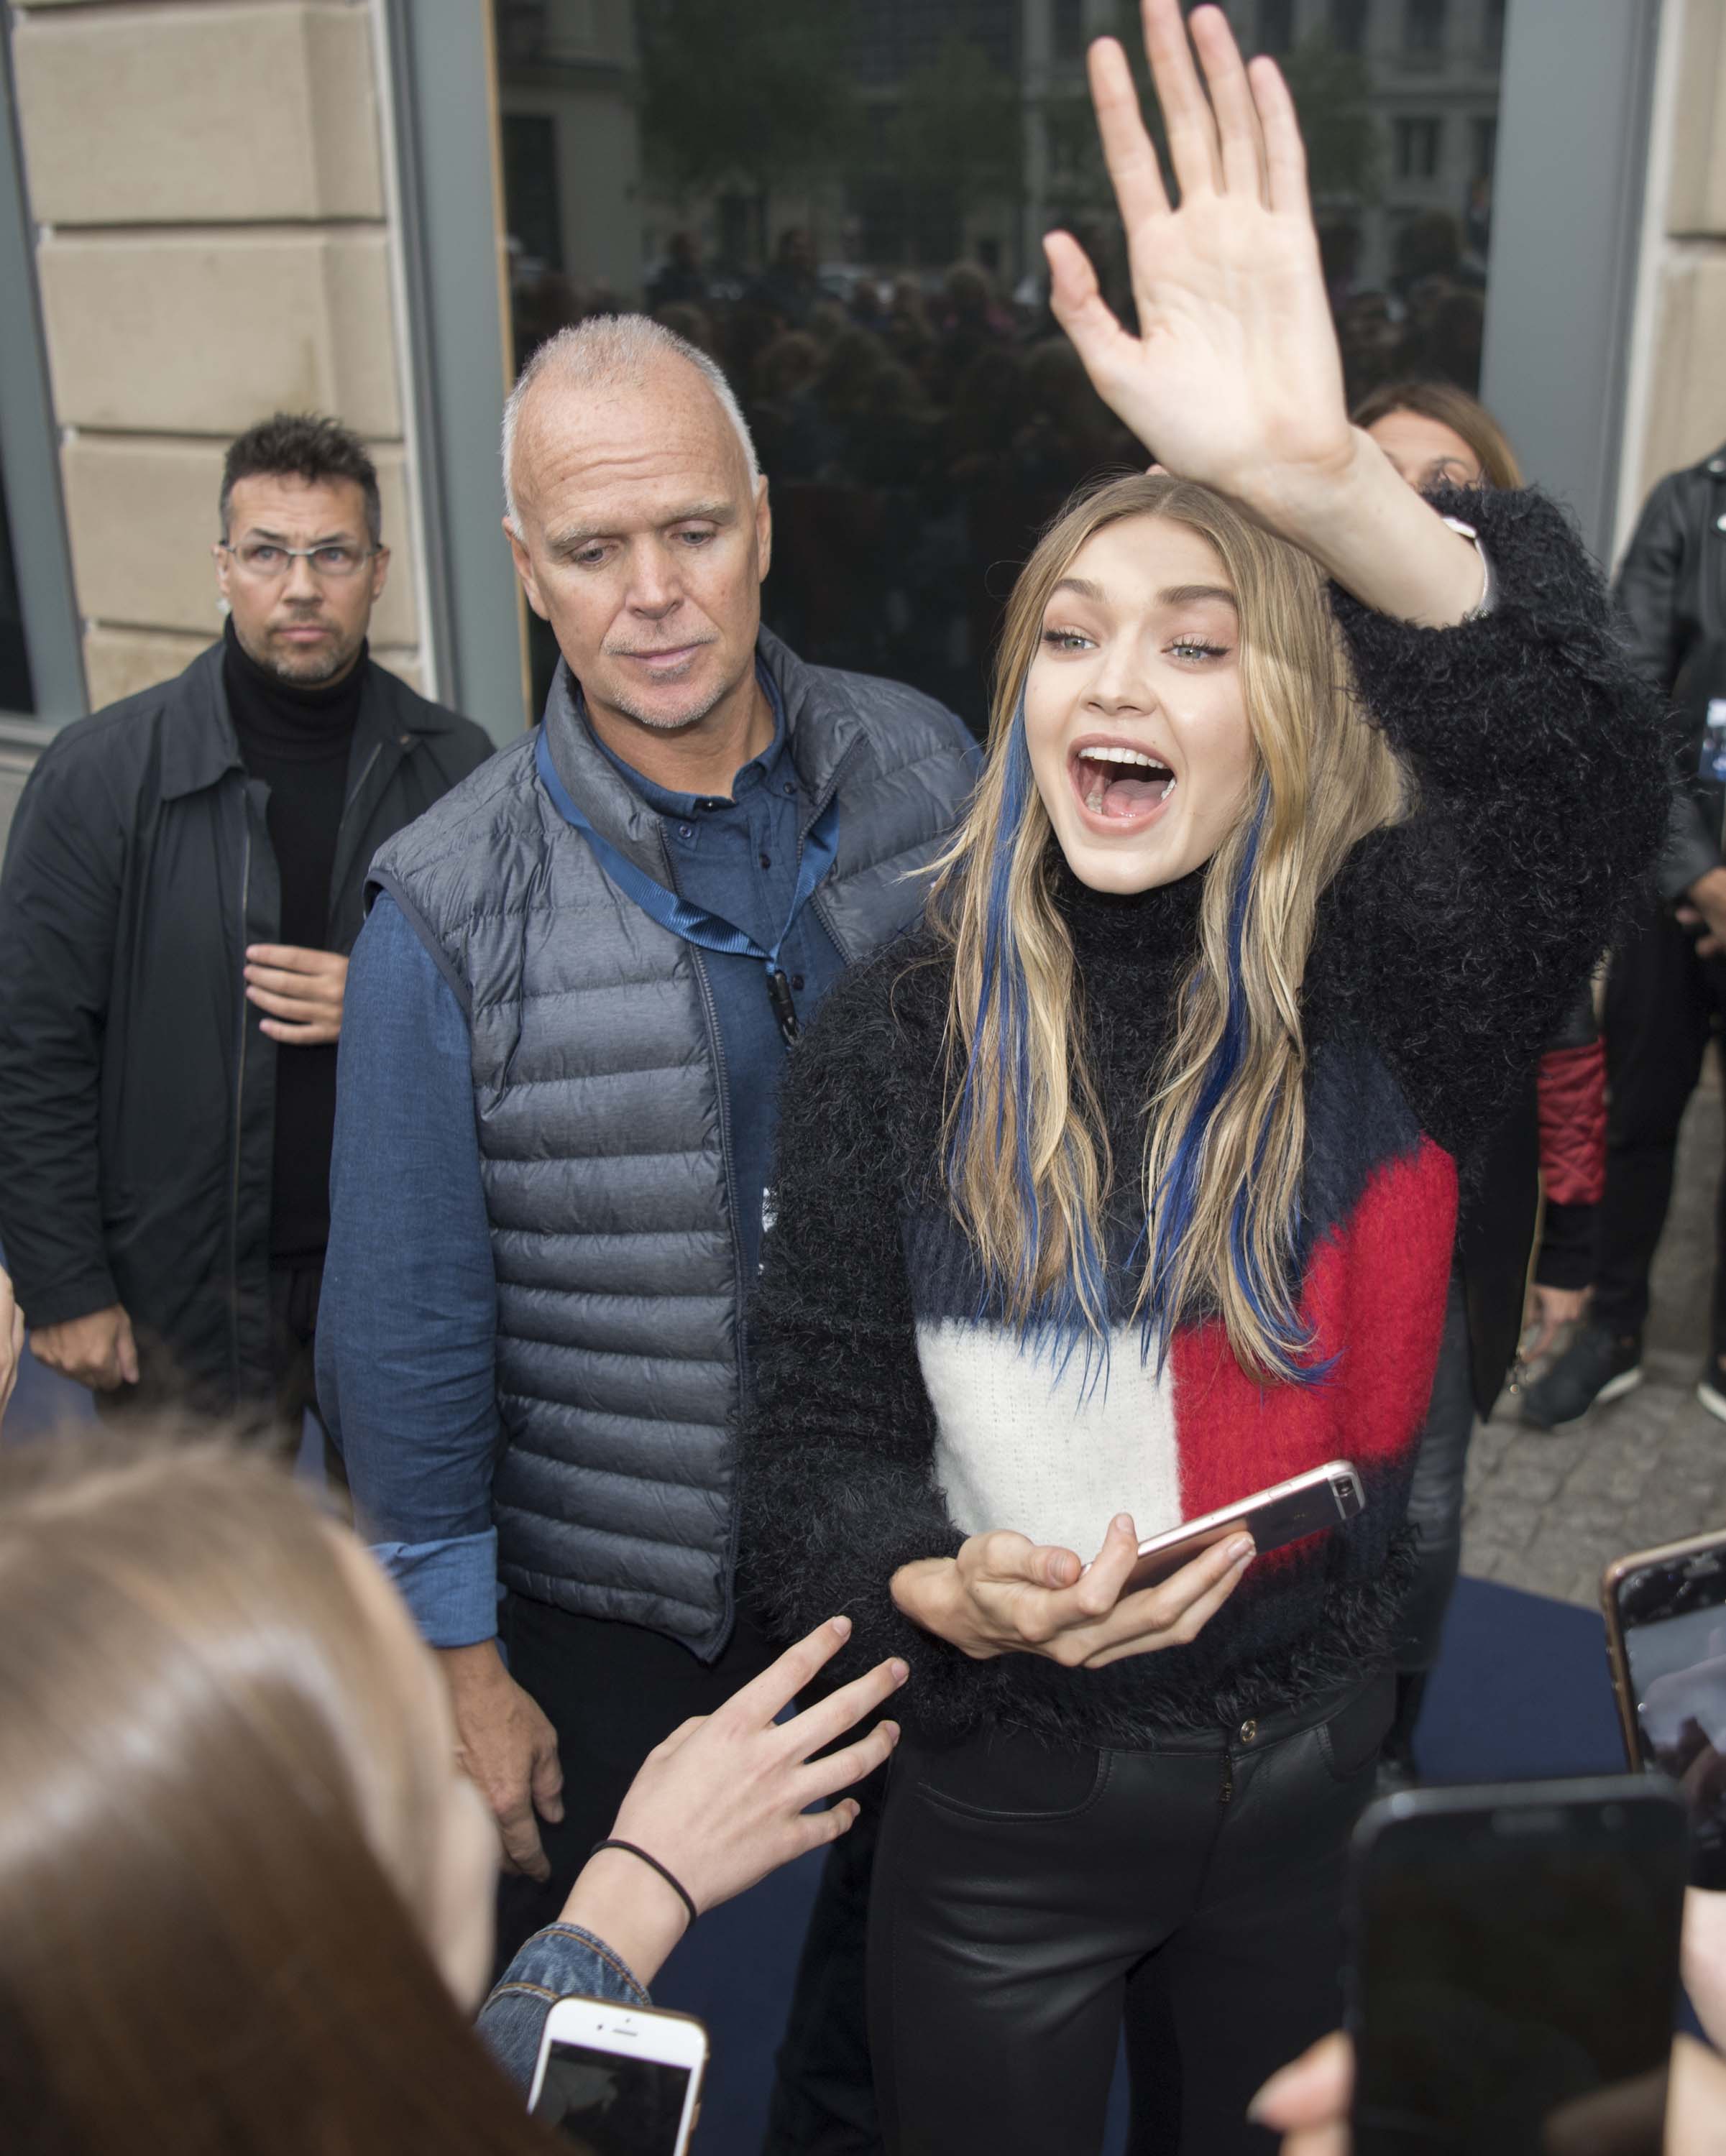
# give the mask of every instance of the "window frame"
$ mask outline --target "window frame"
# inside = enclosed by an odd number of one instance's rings
[[[1504,426],[1530,479],[1569,503],[1596,557],[1610,558],[1627,401],[1661,0],[1513,0],[1508,9],[1493,177],[1493,232],[1486,311],[1481,397]],[[1585,141],[1596,154],[1578,157],[1577,143]]]
[[[25,641],[37,710],[28,714],[0,707],[0,746],[27,749],[44,747],[62,726],[89,712],[81,634],[58,458],[59,434],[53,404],[35,267],[35,225],[29,210],[18,116],[9,13],[0,24],[0,290],[18,296],[15,313],[0,344],[0,444]]]
[[[501,746],[519,737],[529,720],[524,603],[503,533],[499,450],[503,408],[513,376],[501,205],[501,140],[491,8],[466,0],[374,0],[392,121],[388,137],[398,225],[405,350],[427,598],[424,637],[439,698],[480,722]]]

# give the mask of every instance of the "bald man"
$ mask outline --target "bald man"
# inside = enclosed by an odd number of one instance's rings
[[[552,627],[562,655],[541,728],[502,752],[376,857],[372,907],[348,976],[319,1373],[321,1404],[345,1455],[357,1507],[448,1671],[464,1757],[499,1818],[507,1864],[501,1953],[550,1920],[647,1752],[690,1716],[708,1713],[770,1657],[735,1595],[734,1414],[748,1373],[742,1304],[758,1261],[779,1075],[788,1046],[836,978],[912,922],[931,862],[974,778],[974,747],[953,713],[902,685],[808,665],[760,626],[760,593],[773,547],[768,492],[735,398],[710,359],[643,316],[591,320],[540,347],[511,397],[504,426],[505,529],[530,606]],[[843,2083],[783,2145],[849,2149],[872,2145],[866,2057],[806,2068],[805,2083]],[[830,1876],[824,1925],[841,1943],[805,1977],[828,2000],[861,1983],[856,1851]]]

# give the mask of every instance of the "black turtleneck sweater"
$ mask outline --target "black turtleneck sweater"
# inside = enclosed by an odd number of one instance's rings
[[[351,752],[368,661],[364,646],[357,664],[338,682],[310,687],[285,681],[253,660],[240,646],[230,621],[225,633],[223,681],[247,773],[270,788],[266,824],[280,882],[280,943],[310,949],[326,948],[331,885],[338,833],[346,797]],[[270,1236],[272,1262],[292,1264],[321,1257],[329,1236],[328,1184],[335,1116],[336,1045],[282,1045],[278,1053]]]
[[[1061,866],[1056,888],[1083,998],[1083,1052],[1110,1128],[1117,1172],[1105,1239],[1111,1360],[1097,1383],[1020,1343],[948,1200],[943,1172],[950,952],[927,929],[845,976],[789,1058],[782,1095],[775,1200],[750,1327],[754,1394],[742,1435],[742,1579],[773,1633],[791,1638],[839,1609],[855,1623],[840,1675],[896,1652],[912,1666],[902,1712],[933,1736],[1013,1723],[1071,1742],[1138,1745],[1170,1728],[1233,1727],[1284,1702],[1317,1699],[1387,1660],[1404,1587],[1407,1489],[1439,1348],[1453,1243],[1458,1171],[1499,1120],[1639,886],[1662,834],[1667,793],[1659,711],[1614,635],[1606,595],[1562,515],[1534,495],[1502,492],[1455,504],[1478,527],[1499,583],[1496,611],[1444,631],[1390,621],[1333,593],[1360,698],[1358,723],[1379,725],[1415,780],[1415,814],[1360,842],[1321,900],[1302,987],[1306,1129],[1294,1268],[1319,1382],[1258,1386],[1237,1364],[1215,1316],[1197,1310],[1148,1358],[1135,1322],[1143,1116],[1196,942],[1200,877],[1119,900],[1085,890]],[[1195,1641],[1082,1671],[1025,1653],[974,1662],[907,1620],[890,1596],[894,1572],[913,1559],[955,1553],[966,1531],[1016,1527],[1042,1541],[1049,1517],[1084,1524],[1091,1557],[1132,1483],[1146,1493],[1134,1516],[1148,1533],[1338,1456],[1357,1461],[1369,1502],[1346,1528],[1259,1558]]]

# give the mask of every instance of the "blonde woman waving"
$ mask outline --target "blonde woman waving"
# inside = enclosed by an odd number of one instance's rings
[[[999,653],[989,764],[915,939],[846,978],[790,1064],[754,1342],[758,1399],[745,1441],[747,1565],[776,1622],[794,1630],[837,1600],[855,1620],[855,1651],[902,1655],[912,1671],[876,1862],[871,1937],[871,2035],[887,2145],[899,2155],[1094,2156],[1122,2022],[1134,2074],[1134,2149],[1221,2156],[1270,2144],[1244,2112],[1264,2075],[1336,2023],[1342,1854],[1392,1710],[1388,1650],[1405,1574],[1403,1510],[1444,1317],[1459,1175],[1539,1055],[1658,842],[1665,815],[1659,716],[1612,639],[1604,592],[1561,513],[1523,491],[1422,499],[1348,421],[1292,102],[1271,62],[1244,67],[1219,8],[1195,9],[1189,42],[1175,0],[1144,0],[1146,38],[1180,199],[1172,208],[1118,45],[1092,47],[1091,86],[1130,248],[1138,333],[1112,318],[1076,245],[1050,239],[1055,307],[1100,392],[1165,468],[1092,492],[1056,522],[1018,579]],[[1122,1593],[1138,1538],[1340,1456],[1357,1464],[1367,1504],[1349,1526],[1262,1556],[1234,1537],[1152,1589]]]

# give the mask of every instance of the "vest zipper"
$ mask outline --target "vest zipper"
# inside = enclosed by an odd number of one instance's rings
[[[738,1397],[740,1407],[747,1398],[748,1382],[747,1343],[744,1320],[747,1291],[738,1224],[738,1205],[730,1123],[727,1070],[715,999],[698,945],[686,943],[701,994],[714,1058],[717,1091],[718,1125],[732,1249],[737,1323]],[[734,1498],[732,1507],[727,1553],[722,1630],[714,1651],[717,1655],[731,1635],[735,1617],[734,1578],[740,1533],[740,1515]],[[666,889],[676,890],[675,870],[662,827],[660,836]]]
[[[1222,1755],[1222,1773],[1219,1799],[1220,1804],[1225,1805],[1231,1801],[1234,1793],[1234,1782],[1231,1758],[1226,1748]]]

